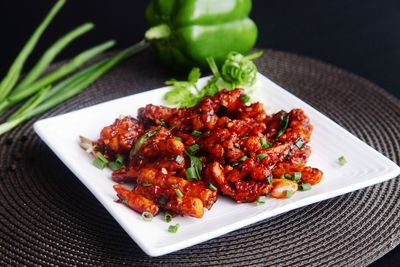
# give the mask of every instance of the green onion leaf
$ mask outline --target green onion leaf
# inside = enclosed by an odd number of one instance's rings
[[[158,203],[163,206],[167,204],[167,200],[168,201],[165,197],[162,196],[158,198]]]
[[[285,177],[286,176],[282,175],[281,174],[280,179],[285,179]]]
[[[130,158],[133,158],[134,154],[135,156],[136,154],[147,140],[151,137],[155,135],[155,134],[161,129],[157,128],[144,134],[137,139],[135,143],[133,148],[131,149],[130,154]]]
[[[217,189],[213,184],[209,183],[208,186],[209,189],[213,191],[216,191]]]
[[[144,221],[148,221],[148,222],[152,221],[153,217],[154,217],[152,213],[148,212],[143,212],[142,215],[142,217]]]
[[[299,149],[303,148],[305,144],[305,143],[301,137],[300,137],[296,139],[295,144]]]
[[[291,197],[293,193],[291,190],[286,190],[285,193],[285,197],[287,198],[291,198]]]
[[[256,201],[257,205],[262,205],[266,203],[266,197],[264,196],[261,196],[257,197]]]
[[[103,169],[105,168],[106,164],[105,162],[98,158],[97,158],[92,162],[93,164],[93,165],[102,170]]]
[[[202,134],[202,132],[194,130],[191,134],[193,137],[200,137]]]
[[[193,145],[187,148],[186,151],[188,154],[193,156],[194,155],[200,150],[200,146],[197,144],[193,144]]]
[[[311,189],[312,188],[310,184],[308,183],[301,183],[299,187],[300,190],[303,191],[307,191]]]
[[[240,97],[240,100],[244,103],[246,103],[250,101],[250,97],[248,95],[244,95]]]
[[[169,212],[165,212],[164,217],[164,221],[168,223],[172,221],[172,216]]]
[[[302,173],[300,172],[294,172],[293,175],[293,180],[295,181],[299,181],[301,179],[302,175]]]
[[[143,181],[140,185],[144,187],[149,187],[153,185],[150,183],[144,182]]]
[[[344,166],[347,162],[346,158],[344,156],[340,156],[338,159],[339,164],[340,166]]]
[[[265,154],[261,153],[263,154],[259,154],[255,157],[259,160],[261,160],[267,156],[267,154]]]
[[[98,158],[105,163],[109,163],[109,162],[101,152],[97,152],[96,154],[97,158]]]
[[[168,232],[172,233],[176,233],[178,230],[180,225],[178,224],[174,225],[170,225],[168,229]]]
[[[277,138],[283,134],[286,130],[289,124],[289,115],[286,115],[282,117],[280,123],[280,129],[277,134],[276,138]]]

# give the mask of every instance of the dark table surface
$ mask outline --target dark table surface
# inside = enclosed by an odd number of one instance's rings
[[[294,53],[322,60],[364,77],[377,84],[400,99],[400,80],[397,73],[400,68],[400,36],[397,31],[400,27],[400,1],[390,0],[375,1],[371,0],[301,1],[284,1],[254,0],[252,16],[259,27],[258,47],[275,49]],[[27,67],[31,66],[42,52],[63,33],[84,22],[91,21],[96,24],[95,30],[72,44],[58,59],[62,60],[71,57],[83,49],[109,39],[115,39],[118,43],[116,48],[123,48],[142,39],[145,28],[143,11],[148,1],[119,0],[115,1],[85,0],[86,1],[70,0],[46,32],[35,53],[28,62]],[[4,73],[26,40],[44,16],[54,1],[50,0],[14,0],[2,5],[2,15],[0,19],[2,34],[0,45],[0,76]],[[398,247],[370,266],[397,266],[400,259],[400,248]]]

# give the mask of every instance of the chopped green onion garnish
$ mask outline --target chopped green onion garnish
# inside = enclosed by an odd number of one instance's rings
[[[300,183],[299,189],[302,191],[307,191],[311,189],[312,188],[310,184],[308,183],[302,183],[301,185]]]
[[[209,183],[208,186],[209,189],[213,191],[216,191],[217,189],[213,184]]]
[[[121,165],[125,164],[124,163],[124,157],[120,155],[119,155],[115,161],[117,163]]]
[[[175,124],[171,126],[169,130],[171,131],[175,129],[177,126],[176,124]]]
[[[291,179],[292,177],[292,175],[287,173],[288,174],[284,174],[284,177],[288,179]]]
[[[109,168],[113,171],[119,170],[122,166],[122,165],[116,162],[110,162],[108,165]]]
[[[180,225],[178,224],[174,225],[170,225],[168,229],[168,232],[172,233],[176,233],[178,230]]]
[[[286,198],[291,198],[291,197],[293,193],[291,190],[286,190],[285,193]]]
[[[160,125],[166,128],[168,128],[168,126],[164,120],[160,120]]]
[[[272,184],[272,179],[273,179],[272,175],[269,175],[266,179],[267,184]]]
[[[244,95],[240,97],[240,100],[244,103],[246,103],[250,101],[250,97],[248,95]]]
[[[97,158],[104,162],[104,163],[108,163],[109,162],[101,152],[97,152],[96,154]]]
[[[195,144],[187,148],[186,152],[191,155],[195,155],[200,149],[200,146],[197,144]]]
[[[183,156],[179,155],[178,156],[177,155],[175,159],[176,163],[181,164],[183,162],[184,158]]]
[[[303,148],[305,144],[304,140],[300,137],[296,139],[295,144],[299,149]]]
[[[182,142],[182,138],[178,136],[174,136],[174,140],[175,139]]]
[[[272,146],[274,144],[272,143],[267,141],[265,137],[262,137],[260,141],[262,148],[262,149],[266,149]]]
[[[285,177],[286,176],[282,175],[281,174],[280,179],[285,179]]]
[[[202,134],[202,132],[194,130],[191,134],[192,136],[196,137],[200,137]]]
[[[280,123],[280,129],[277,134],[276,138],[277,138],[283,134],[286,130],[288,126],[289,122],[289,115],[286,115],[282,117]]]
[[[153,217],[154,217],[152,213],[148,212],[143,212],[142,215],[143,220],[146,221],[152,221]]]
[[[244,162],[247,158],[247,156],[245,155],[238,159],[238,162]]]
[[[301,179],[302,175],[302,173],[300,172],[294,172],[293,175],[293,180],[295,181],[299,181]]]
[[[169,212],[165,212],[164,217],[165,222],[171,222],[172,220],[172,216]]]
[[[259,196],[256,200],[257,205],[261,205],[266,203],[266,197],[264,196]]]
[[[230,165],[233,167],[234,167],[238,165],[240,163],[237,162],[235,162]]]
[[[186,169],[185,174],[186,178],[189,180],[193,180],[197,181],[201,179],[201,176],[200,176],[202,169],[202,163],[200,159],[198,157],[189,155],[190,161],[190,167]]]
[[[142,185],[140,186],[149,187],[153,185],[150,183],[144,182],[140,184]]]
[[[100,169],[104,169],[106,165],[106,163],[98,158],[97,158],[93,161],[93,165]]]
[[[259,160],[260,160],[266,157],[268,155],[266,154],[259,154],[255,157]]]
[[[199,180],[197,176],[197,174],[194,167],[190,167],[186,169],[185,174],[186,178],[189,180]]]
[[[166,205],[167,201],[168,200],[164,197],[162,196],[158,198],[158,203],[161,205]]]
[[[178,198],[182,198],[183,196],[182,192],[178,189],[176,189],[175,192],[178,197]]]
[[[340,166],[344,166],[347,162],[347,161],[344,156],[340,156],[338,159],[339,163]]]
[[[145,142],[146,141],[151,137],[155,135],[155,134],[161,129],[157,128],[144,134],[137,139],[135,143],[133,148],[131,149],[130,154],[130,158],[134,158],[133,157],[140,149]]]

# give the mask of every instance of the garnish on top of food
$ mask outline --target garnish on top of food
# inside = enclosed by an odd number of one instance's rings
[[[84,141],[83,147],[91,150],[97,161],[105,163],[100,167],[113,165],[112,180],[118,183],[114,187],[120,201],[137,212],[155,215],[161,211],[166,211],[173,215],[182,215],[202,218],[205,208],[210,209],[221,194],[239,203],[255,201],[258,205],[266,202],[266,196],[282,199],[289,198],[298,190],[309,190],[311,186],[319,183],[322,177],[322,171],[305,165],[312,151],[308,145],[313,127],[308,118],[301,109],[294,109],[289,112],[283,111],[270,115],[265,113],[263,104],[257,102],[248,104],[243,89],[221,90],[213,96],[206,96],[195,106],[188,108],[173,108],[149,104],[139,109],[137,118],[127,116],[116,119],[114,123],[102,129],[99,140],[92,142]],[[121,184],[132,184],[134,189],[130,189]]]

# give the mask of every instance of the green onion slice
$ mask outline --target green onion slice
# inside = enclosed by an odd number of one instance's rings
[[[179,155],[177,155],[175,159],[175,162],[179,164],[181,164],[183,162],[184,158],[183,156]]]
[[[169,212],[165,212],[164,217],[164,221],[169,223],[170,222],[172,221],[172,216]]]
[[[106,163],[98,158],[97,158],[92,162],[94,166],[95,166],[99,169],[101,169],[101,170],[105,168],[106,164]]]
[[[164,197],[162,196],[158,198],[158,203],[161,205],[166,205],[167,203],[167,199]]]
[[[273,179],[272,175],[269,175],[266,179],[267,184],[272,184],[272,179]]]
[[[160,125],[168,129],[168,126],[164,120],[160,120]]]
[[[209,183],[208,186],[209,189],[213,191],[216,191],[217,189],[213,184]]]
[[[175,192],[178,197],[178,198],[182,198],[183,197],[183,193],[178,189],[176,189]]]
[[[101,152],[97,152],[96,154],[97,158],[104,162],[104,163],[108,163],[109,162]]]
[[[194,130],[191,134],[192,136],[196,137],[200,137],[202,134],[202,132]]]
[[[304,140],[300,137],[296,139],[295,144],[299,149],[303,148],[305,144]]]
[[[115,171],[121,169],[122,166],[124,166],[116,162],[110,162],[108,165],[109,168],[113,171]]]
[[[307,191],[311,189],[312,188],[310,184],[308,183],[304,183],[300,184],[299,190],[300,189],[302,191]]]
[[[262,137],[260,140],[260,144],[261,142],[262,149],[266,149],[272,146],[274,144],[272,143],[267,141],[265,137]]]
[[[302,175],[302,173],[300,172],[294,172],[293,175],[293,180],[298,181],[301,179]]]
[[[259,160],[261,160],[267,156],[267,154],[265,154],[261,153],[263,154],[259,154],[255,157]]]
[[[262,205],[266,203],[266,197],[264,196],[261,196],[257,197],[256,201],[257,205]]]
[[[153,217],[154,217],[152,213],[148,212],[143,212],[142,215],[143,220],[146,221],[152,221]]]
[[[283,134],[286,130],[289,124],[289,115],[286,115],[282,117],[280,123],[280,129],[277,134],[276,138],[277,138]]]
[[[168,232],[172,233],[176,233],[178,230],[180,225],[178,224],[174,225],[170,225],[168,229]]]
[[[130,158],[133,158],[134,154],[135,156],[137,152],[138,152],[145,142],[146,141],[151,137],[155,135],[160,129],[158,128],[144,134],[137,139],[135,143],[133,148],[131,149],[130,154]]]
[[[144,182],[140,184],[140,185],[144,187],[149,187],[153,185],[151,183]]]
[[[291,179],[292,177],[292,175],[288,173],[284,174],[284,177],[288,179]]]
[[[347,162],[346,158],[344,156],[340,156],[338,159],[339,163],[340,166],[344,166]]]
[[[286,198],[291,198],[291,197],[293,193],[291,190],[286,190],[285,193]]]
[[[244,162],[247,158],[247,156],[245,155],[238,159],[238,162]]]
[[[244,103],[246,103],[250,101],[250,97],[248,95],[244,95],[240,97],[240,100]]]
[[[125,164],[124,163],[124,157],[120,155],[116,158],[115,162],[121,165]]]

